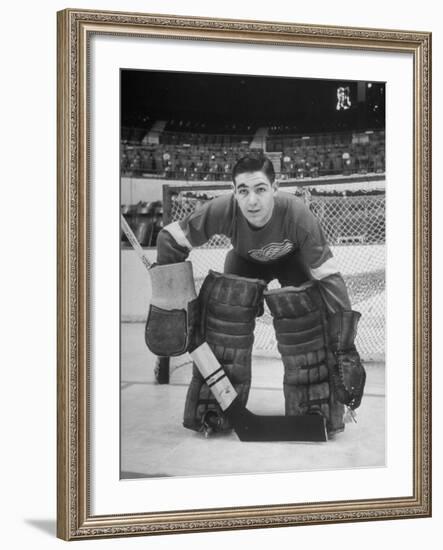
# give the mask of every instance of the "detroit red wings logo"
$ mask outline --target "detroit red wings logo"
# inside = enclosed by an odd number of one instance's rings
[[[248,253],[254,260],[263,262],[267,262],[275,260],[284,256],[291,252],[294,248],[294,244],[287,239],[280,243],[270,243],[262,248],[249,250]]]

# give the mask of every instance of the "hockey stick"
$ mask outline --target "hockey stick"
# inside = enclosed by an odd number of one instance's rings
[[[224,413],[228,418],[241,441],[255,442],[274,441],[303,441],[322,442],[327,441],[327,435],[324,417],[318,414],[294,416],[263,416],[254,414],[241,404],[236,391],[227,376],[225,371],[216,358],[207,343],[204,343],[190,353],[190,354],[204,379]]]
[[[122,228],[128,240],[132,246],[134,250],[142,262],[148,270],[153,266],[145,254],[142,248],[134,234],[128,223],[121,213],[121,220]]]
[[[253,441],[257,442],[272,441],[301,441],[322,442],[327,441],[327,435],[324,417],[318,414],[294,416],[263,416],[254,414],[241,404],[236,391],[229,380],[223,368],[207,343],[203,343],[194,350],[189,352],[193,360],[221,408],[228,418],[241,441]],[[121,214],[122,228],[138,256],[148,270],[153,266],[147,258],[125,218]]]

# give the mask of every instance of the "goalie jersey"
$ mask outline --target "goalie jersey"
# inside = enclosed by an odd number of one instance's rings
[[[174,263],[184,261],[193,247],[202,245],[215,235],[224,235],[230,239],[235,253],[244,259],[257,264],[267,264],[277,262],[294,253],[298,253],[311,279],[319,281],[319,286],[328,310],[332,312],[343,309],[351,309],[347,290],[319,222],[302,200],[289,193],[278,191],[275,196],[274,207],[271,218],[263,227],[258,228],[251,226],[241,212],[233,193],[226,194],[213,199],[180,221],[176,221],[166,226],[159,234],[157,242],[157,263],[162,264]]]

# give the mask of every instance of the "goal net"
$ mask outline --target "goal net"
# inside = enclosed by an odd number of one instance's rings
[[[362,314],[356,343],[362,358],[367,361],[384,359],[385,343],[385,203],[384,180],[379,177],[376,182],[369,182],[367,177],[353,177],[345,181],[342,177],[340,183],[311,180],[302,184],[287,181],[280,184],[284,191],[294,193],[303,199],[320,222],[347,286],[353,308]],[[233,192],[230,184],[202,184],[164,185],[163,191],[164,223],[180,220],[206,202],[223,193]],[[210,269],[222,272],[225,255],[231,247],[229,239],[222,235],[216,235],[205,245],[192,250],[189,258],[193,264],[197,292]],[[265,306],[265,314],[257,319],[254,348],[254,353],[277,354],[277,345],[270,312]],[[274,289],[279,286],[277,281],[272,281],[269,286]]]

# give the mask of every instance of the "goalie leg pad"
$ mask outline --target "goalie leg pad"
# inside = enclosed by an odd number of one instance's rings
[[[285,407],[286,415],[300,415],[319,412],[326,418],[329,435],[344,430],[343,418],[344,406],[335,400],[330,388],[330,379],[329,356],[325,333],[325,323],[323,313],[319,306],[320,297],[314,284],[307,284],[300,287],[285,287],[281,289],[265,292],[265,299],[274,318],[274,324],[278,346],[284,365],[284,385]]]
[[[202,341],[206,341],[214,354],[222,366],[239,396],[240,403],[246,405],[249,394],[251,379],[251,356],[254,337],[255,319],[258,313],[264,290],[266,286],[263,281],[210,271],[203,284],[199,295],[200,313],[200,324],[199,331]],[[218,429],[222,431],[232,428],[194,364],[191,382],[186,399],[183,423],[185,427],[196,430],[201,430],[209,414],[216,413],[219,420]]]
[[[148,347],[154,354],[161,356],[175,356],[183,354],[196,344],[196,331],[198,320],[198,302],[195,289],[191,262],[182,262],[175,264],[157,265],[150,269],[152,288],[152,296],[145,331],[145,340]]]

